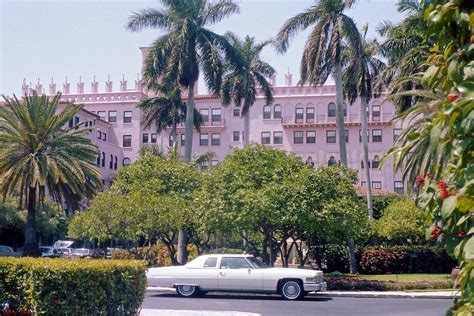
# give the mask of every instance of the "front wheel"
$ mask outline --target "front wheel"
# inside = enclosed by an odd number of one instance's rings
[[[290,281],[285,281],[282,285],[281,290],[281,294],[284,299],[289,300],[296,300],[300,298],[304,295],[304,292],[302,286],[299,282],[292,280],[288,280]]]
[[[176,291],[179,296],[184,297],[193,297],[198,295],[199,290],[197,286],[189,285],[179,285],[176,287]]]

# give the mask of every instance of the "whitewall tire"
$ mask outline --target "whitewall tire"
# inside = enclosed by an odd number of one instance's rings
[[[281,287],[281,296],[286,300],[295,300],[299,299],[304,295],[304,291],[300,282],[292,280],[287,280],[289,281],[284,281]]]
[[[176,291],[179,296],[184,297],[193,297],[198,295],[199,290],[197,286],[189,285],[177,285],[176,287]]]

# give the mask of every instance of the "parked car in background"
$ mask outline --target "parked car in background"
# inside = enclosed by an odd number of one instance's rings
[[[285,268],[270,268],[258,259],[250,255],[221,254],[219,255],[205,255],[198,257],[184,266],[151,268],[147,272],[147,278],[149,286],[174,287],[179,295],[185,297],[191,297],[209,291],[277,293],[287,300],[293,300],[300,299],[310,292],[326,291],[326,284],[323,280],[323,272],[318,270],[312,270]]]
[[[96,254],[94,250],[85,248],[74,248],[76,249],[72,249],[72,252],[71,257],[74,258],[89,258],[96,257]]]
[[[41,257],[50,258],[59,258],[60,256],[57,249],[56,249],[52,246],[41,246],[39,247],[42,254]]]
[[[9,246],[0,245],[0,257],[20,257],[21,255],[20,253],[16,252]]]

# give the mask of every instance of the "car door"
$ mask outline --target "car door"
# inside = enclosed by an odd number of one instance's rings
[[[206,290],[214,290],[218,289],[218,274],[217,261],[217,257],[208,257],[205,261],[202,268],[195,272],[199,273],[200,280],[199,284],[201,289]]]
[[[220,262],[219,273],[219,290],[246,291],[261,291],[263,288],[263,273],[258,269],[254,269],[250,263],[243,257],[222,257]]]

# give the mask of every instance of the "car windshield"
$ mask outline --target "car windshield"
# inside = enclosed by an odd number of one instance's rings
[[[269,266],[264,263],[260,260],[254,257],[247,257],[247,259],[255,268],[256,269],[260,269],[269,268]]]

